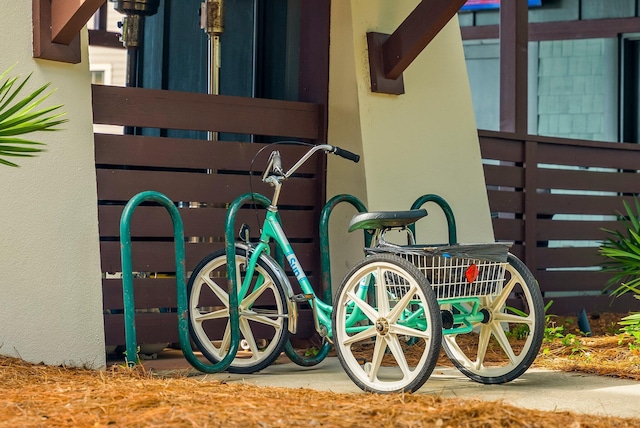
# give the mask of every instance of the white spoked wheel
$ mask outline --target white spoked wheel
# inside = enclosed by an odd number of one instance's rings
[[[288,337],[288,312],[284,287],[268,264],[259,259],[250,289],[239,302],[239,323],[241,338],[239,350],[227,371],[237,373],[250,373],[261,370],[273,363],[282,351]],[[187,286],[189,302],[189,325],[192,338],[198,348],[209,361],[216,363],[226,356],[230,346],[231,338],[229,318],[229,298],[226,275],[227,267],[226,252],[222,250],[214,253],[202,260],[192,273]],[[237,283],[239,288],[245,276],[246,252],[244,248],[236,248],[236,261]]]
[[[501,293],[495,296],[481,296],[481,311],[484,315],[484,319],[474,325],[474,329],[471,333],[447,335],[445,330],[443,338],[443,346],[446,353],[455,366],[464,374],[474,381],[486,384],[493,384],[509,382],[517,378],[527,370],[536,358],[542,342],[544,331],[544,308],[542,296],[536,281],[526,266],[515,255],[509,254],[504,283]],[[447,306],[443,305],[442,309],[451,310],[455,313],[464,313],[465,307]]]
[[[341,285],[332,315],[334,344],[342,366],[350,378],[363,390],[378,393],[413,392],[420,388],[431,374],[438,359],[441,341],[441,322],[439,309],[435,295],[425,276],[412,264],[397,256],[388,254],[381,254],[368,257],[353,268]]]

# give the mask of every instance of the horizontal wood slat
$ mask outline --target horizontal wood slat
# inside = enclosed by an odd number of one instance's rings
[[[640,163],[640,148],[637,144],[619,143],[615,143],[615,148],[590,145],[582,145],[584,146],[570,145],[566,145],[543,143],[539,144],[538,161],[544,164],[567,165],[585,167],[615,168],[631,170],[638,170]],[[619,155],[620,152],[625,152],[624,156]],[[604,143],[610,145],[613,143]]]
[[[178,322],[177,313],[138,313],[135,315],[136,337],[138,344],[179,343]],[[125,335],[124,314],[104,314],[105,332],[105,346],[122,345],[126,344]]]
[[[603,172],[584,170],[567,170],[539,168],[539,172],[537,185],[538,189],[562,189],[573,190],[604,191],[626,193],[640,193],[640,176],[636,173]]]
[[[134,290],[134,299],[136,308],[173,308],[177,307],[177,299],[176,282],[175,278],[134,278],[133,284]],[[103,309],[123,309],[123,288],[121,279],[103,279],[102,283],[103,287]]]
[[[565,291],[569,291],[573,292],[580,291],[600,291],[604,290],[608,279],[612,276],[610,273],[599,271],[559,271],[537,270],[536,277],[543,292],[550,291],[560,292]]]
[[[613,230],[619,229],[620,224],[614,221],[580,221],[558,220],[539,220],[539,227],[536,235],[538,240],[602,240],[607,238],[607,234],[601,228]]]
[[[637,306],[637,302],[629,295],[614,299],[608,296],[604,295],[602,296],[580,296],[554,297],[551,299],[545,299],[546,302],[553,299],[553,303],[549,310],[549,314],[571,314],[576,315],[584,309],[589,314],[596,315],[603,312],[628,313],[630,308]]]
[[[524,195],[522,192],[510,191],[505,191],[491,190],[486,190],[489,197],[490,210],[493,212],[516,213],[524,213]]]
[[[154,190],[162,193],[174,201],[204,202],[224,204],[233,202],[240,194],[249,192],[249,176],[218,174],[205,174],[178,172],[139,171],[111,169],[98,169],[97,173],[98,183],[98,199],[103,200],[127,201],[141,191]],[[296,178],[290,178],[282,189],[280,205],[314,206],[316,200],[316,184],[314,179]],[[254,176],[251,185],[253,192],[268,195],[272,195],[272,189]]]
[[[541,193],[537,194],[538,213],[549,214],[573,214],[602,215],[607,216],[614,215],[617,211],[624,210],[623,205],[623,199],[629,202],[633,201],[631,197],[603,196],[594,196],[576,195],[558,194]]]
[[[524,145],[519,141],[515,141],[502,138],[482,137],[481,154],[483,159],[489,159],[505,161],[516,163],[522,163],[524,160]]]
[[[173,242],[141,242],[133,241],[132,246],[132,266],[134,272],[175,272],[175,265],[174,246]],[[224,242],[217,242],[213,243],[185,243],[186,271],[193,270],[197,263],[205,257],[215,251],[224,248]],[[102,266],[102,272],[121,272],[120,242],[100,242]],[[293,243],[292,246],[303,268],[311,272],[314,265],[315,243]]]
[[[509,166],[491,165],[485,164],[484,167],[485,181],[487,185],[521,188],[524,186],[524,169],[521,167]]]
[[[508,240],[517,241],[524,241],[524,221],[520,219],[493,218],[492,221],[495,236],[507,237],[508,237]]]
[[[573,248],[568,247],[564,248],[537,248],[537,269],[554,268],[563,268],[586,267],[598,266],[604,259],[598,253],[598,248],[580,247]]]
[[[311,139],[316,139],[320,137],[321,110],[319,105],[308,103],[193,93],[173,91],[93,85],[92,90],[94,100],[100,100],[93,104],[93,119],[95,124],[119,125],[166,129],[211,131]]]
[[[179,212],[184,224],[184,232],[186,237],[224,237],[227,211],[225,208],[179,208]],[[136,209],[131,218],[130,226],[132,237],[173,237],[173,226],[169,215],[165,208],[161,207],[141,206]],[[289,239],[310,238],[308,233],[316,228],[315,214],[314,210],[280,210],[280,215],[283,222],[285,231]],[[100,236],[107,237],[118,237],[120,233],[120,221],[124,206],[100,205],[98,211]],[[264,218],[264,210],[247,208],[239,210],[236,219],[236,230],[244,223],[250,226],[251,232],[251,237],[258,237],[261,224],[257,223],[256,213],[261,223]]]
[[[267,163],[271,150],[264,150],[258,155],[259,151],[267,146],[266,144],[187,139],[124,135],[95,134],[95,149],[96,163],[103,165],[117,165],[182,168],[205,169],[211,169],[223,171],[254,171],[262,173]],[[308,146],[284,144],[279,144],[272,149],[277,149],[281,154],[284,168],[288,168],[308,150]],[[313,174],[317,171],[313,162],[307,162],[298,169],[297,174]]]

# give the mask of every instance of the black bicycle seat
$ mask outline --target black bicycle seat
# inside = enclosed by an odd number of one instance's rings
[[[350,222],[348,231],[351,232],[355,230],[362,229],[372,230],[399,227],[405,227],[428,215],[426,209],[415,209],[407,211],[386,211],[361,213],[354,216]]]

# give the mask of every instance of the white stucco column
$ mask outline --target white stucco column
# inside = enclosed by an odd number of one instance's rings
[[[458,241],[463,242],[489,242],[494,240],[470,91],[457,16],[451,21],[407,69],[404,74],[405,95],[373,94],[370,89],[369,67],[366,37],[366,32],[392,33],[416,6],[419,1],[358,0],[332,1],[329,109],[329,143],[349,149],[362,155],[361,164],[356,167],[344,160],[330,156],[327,177],[327,197],[342,193],[354,194],[366,203],[370,211],[408,209],[420,195],[434,193],[444,197],[452,207],[457,220]],[[331,242],[341,242],[332,246],[332,277],[336,286],[351,264],[362,258],[361,235],[345,238],[348,219],[355,211],[344,208],[337,212],[332,224]],[[417,238],[420,243],[443,243],[447,241],[446,219],[436,205],[428,204],[429,217],[418,222]]]
[[[89,69],[87,54],[87,30],[83,32],[82,63],[75,65],[32,59],[32,24],[31,1],[0,1],[0,27],[5,35],[0,39],[0,71],[15,64],[12,75],[33,75],[26,88],[31,91],[48,81],[57,91],[46,101],[46,105],[63,104],[69,120],[62,131],[33,134],[30,138],[47,143],[47,151],[36,158],[19,158],[20,169],[0,166],[0,216],[2,220],[0,246],[0,354],[18,357],[28,361],[57,365],[87,366],[96,368],[105,366],[104,335],[97,213],[97,201]]]

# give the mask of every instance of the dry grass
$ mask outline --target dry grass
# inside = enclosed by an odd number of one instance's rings
[[[570,428],[587,427],[640,427],[640,420],[521,409],[504,403],[442,398],[423,394],[405,395],[342,394],[304,389],[270,388],[199,380],[182,376],[158,377],[144,371],[142,367],[131,369],[115,366],[104,372],[29,364],[17,359],[0,357],[0,427],[53,427],[150,426],[183,427],[303,427],[316,426],[339,427],[406,427],[413,426],[460,427],[554,427]],[[580,351],[575,351],[558,341],[542,345],[547,350],[536,361],[536,366],[565,370],[573,370],[640,380],[640,356],[625,343],[618,344],[618,337],[594,328],[595,338],[580,338]]]
[[[565,336],[570,335],[576,336],[570,341],[559,339],[543,343],[541,352],[533,366],[566,371],[573,371],[636,380],[640,381],[640,350],[634,346],[628,346],[634,341],[628,336],[621,336],[617,322],[627,314],[617,314],[611,313],[602,315],[590,320],[592,331],[592,337],[584,337],[577,328],[574,317],[559,318],[554,321],[555,326],[562,326]]]
[[[34,365],[13,358],[0,358],[0,426],[40,427],[79,426],[155,426],[178,427],[187,426],[300,427],[305,426],[356,427],[368,425],[378,427],[432,426],[441,427],[627,427],[638,426],[638,420],[572,414],[567,412],[545,412],[522,409],[500,403],[439,398],[425,395],[403,395],[341,394],[303,389],[265,388],[239,384],[228,384],[181,377],[173,378],[158,378],[139,370],[116,367],[106,371],[95,371]]]

